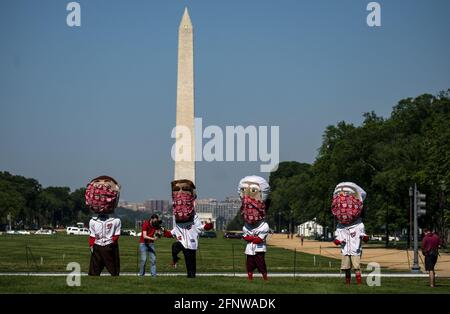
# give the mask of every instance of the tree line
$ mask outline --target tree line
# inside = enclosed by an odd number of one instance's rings
[[[0,223],[4,225],[11,223],[13,228],[26,228],[57,227],[70,225],[75,221],[86,222],[89,218],[89,210],[85,205],[85,188],[81,188],[71,192],[69,187],[50,187],[44,188],[37,180],[17,175],[10,174],[9,172],[0,172]]]
[[[317,222],[328,228],[331,232],[336,225],[330,210],[333,190],[337,183],[344,181],[353,181],[365,189],[368,195],[364,205],[363,218],[368,232],[374,234],[397,235],[409,229],[409,211],[410,205],[409,188],[417,183],[419,190],[426,195],[426,215],[419,218],[419,226],[433,228],[442,235],[447,236],[450,225],[450,211],[448,207],[450,196],[450,89],[436,95],[424,94],[417,97],[400,100],[388,118],[381,117],[372,112],[363,114],[364,120],[359,127],[344,121],[327,127],[323,135],[323,140],[313,165],[293,161],[280,163],[277,171],[271,173],[270,179],[272,203],[268,221],[275,227],[294,225],[316,218]]]

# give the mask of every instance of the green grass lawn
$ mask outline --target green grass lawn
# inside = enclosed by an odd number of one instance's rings
[[[81,271],[88,272],[90,254],[87,236],[69,236],[61,234],[51,236],[43,235],[0,235],[0,272],[21,272],[25,271],[52,272],[66,272],[66,265],[70,262],[78,262],[81,266]],[[217,238],[200,238],[200,247],[197,253],[197,272],[246,272],[245,267],[244,240],[224,239],[219,232]],[[266,260],[269,272],[301,272],[339,272],[340,260],[328,258],[321,256],[315,256],[315,265],[313,255],[273,247],[269,247],[266,256]],[[119,241],[119,246],[122,272],[138,272],[138,237],[122,236]],[[170,266],[171,258],[171,244],[175,240],[164,238],[156,241],[157,261],[158,272],[186,272],[183,260],[179,262],[179,267],[175,270]]]
[[[438,279],[439,286],[434,289],[427,288],[427,278],[381,278],[381,287],[370,287],[366,285],[346,287],[343,283],[343,278],[281,278],[272,277],[267,283],[258,277],[252,282],[248,282],[246,278],[238,277],[198,277],[190,280],[184,276],[171,277],[161,276],[156,278],[125,276],[114,278],[108,276],[102,277],[81,277],[81,287],[67,287],[65,276],[56,277],[10,276],[0,276],[0,293],[180,293],[333,293],[450,293],[450,279]],[[69,273],[65,266],[70,262],[79,262],[82,272],[88,272],[90,253],[86,236],[68,236],[60,233],[54,236],[36,235],[0,235],[0,272],[56,272]],[[197,272],[227,272],[245,273],[244,240],[224,239],[220,233],[217,238],[200,238],[200,248],[197,253]],[[312,255],[268,246],[266,257],[269,274],[279,272],[328,272],[339,273],[340,260],[317,256]],[[121,236],[120,242],[121,272],[138,272],[138,237]],[[185,263],[181,260],[177,269],[170,267],[172,239],[159,239],[156,244],[158,272],[176,272],[185,273]]]
[[[39,277],[17,276],[0,276],[0,293],[139,293],[174,294],[193,294],[228,293],[243,294],[247,293],[266,294],[332,293],[450,293],[450,279],[444,279],[438,280],[438,286],[433,289],[427,286],[427,278],[381,278],[381,287],[370,287],[365,284],[358,286],[354,284],[347,287],[343,282],[343,278],[270,278],[268,282],[264,282],[261,278],[256,278],[250,283],[246,278],[234,277],[198,277],[194,279],[189,279],[185,277],[147,277],[143,278],[135,277],[81,277],[81,287],[69,287],[66,283],[66,277]]]

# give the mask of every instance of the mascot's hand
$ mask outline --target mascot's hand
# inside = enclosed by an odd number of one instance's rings
[[[95,239],[97,238],[90,236],[89,239],[89,246],[92,254],[93,250],[93,247],[95,243]]]
[[[164,234],[163,232],[164,237],[168,238],[172,238],[173,237],[171,232],[167,230],[164,230]]]
[[[332,242],[337,246],[341,245],[342,242],[337,239],[336,239]]]
[[[258,244],[263,242],[263,241],[259,236],[255,236],[252,242],[254,244]]]
[[[254,236],[248,235],[242,238],[244,239],[244,240],[248,242],[253,242],[255,238]]]
[[[369,236],[366,235],[362,237],[362,239],[366,244],[369,240]]]
[[[203,228],[204,228],[205,232],[206,231],[213,229],[213,224],[211,223],[206,223]]]

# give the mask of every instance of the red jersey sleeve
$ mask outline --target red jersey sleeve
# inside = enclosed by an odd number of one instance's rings
[[[89,246],[92,247],[93,247],[93,246],[95,242],[95,237],[90,236],[89,239]]]

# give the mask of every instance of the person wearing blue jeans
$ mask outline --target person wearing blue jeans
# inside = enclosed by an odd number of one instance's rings
[[[152,277],[156,277],[157,274],[156,269],[156,253],[154,247],[154,243],[140,243],[140,255],[141,253],[140,262],[140,270],[139,274],[140,276],[144,276],[145,275],[145,271],[147,259],[148,254],[150,257],[150,273]]]
[[[157,273],[156,268],[156,254],[155,247],[154,243],[156,239],[162,236],[171,238],[172,234],[161,226],[161,222],[162,222],[156,214],[153,214],[149,220],[145,220],[142,226],[142,232],[140,238],[140,243],[139,247],[141,256],[140,259],[140,267],[139,276],[145,276],[145,271],[147,259],[147,255],[151,256],[150,257],[150,273],[152,277],[156,277]]]

